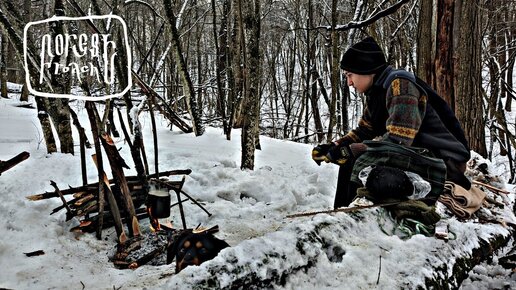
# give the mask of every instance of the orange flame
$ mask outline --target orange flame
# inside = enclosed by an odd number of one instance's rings
[[[153,217],[151,213],[151,207],[147,207],[147,212],[149,216],[150,224],[150,228],[152,232],[156,232],[161,230],[161,227],[158,219]]]

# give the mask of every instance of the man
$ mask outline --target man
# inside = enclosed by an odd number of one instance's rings
[[[395,70],[387,63],[382,50],[373,38],[368,37],[349,48],[342,57],[341,68],[347,80],[348,86],[354,87],[357,92],[366,94],[366,102],[364,110],[357,128],[353,129],[342,138],[334,142],[317,146],[312,152],[312,158],[319,163],[323,161],[337,163],[340,167],[334,207],[347,206],[354,199],[358,185],[350,181],[351,174],[355,158],[351,149],[357,147],[355,143],[360,143],[365,140],[377,139],[407,146],[421,147],[430,150],[435,156],[444,160],[447,168],[447,179],[469,189],[471,185],[468,179],[463,175],[466,163],[470,158],[470,152],[461,127],[447,104],[438,96],[423,82],[407,72]]]

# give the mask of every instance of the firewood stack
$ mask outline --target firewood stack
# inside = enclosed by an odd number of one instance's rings
[[[52,210],[51,215],[58,212],[63,209],[66,209],[66,219],[67,221],[75,217],[79,219],[80,224],[70,230],[88,233],[95,232],[99,226],[98,222],[99,218],[98,209],[98,193],[99,189],[98,182],[78,187],[72,187],[63,190],[59,189],[55,182],[51,181],[51,185],[55,188],[55,191],[28,196],[27,199],[34,201],[43,200],[51,198],[59,198],[63,201],[63,205],[57,207]],[[149,217],[146,208],[141,206],[145,203],[148,191],[137,176],[127,176],[127,183],[133,203],[135,207],[137,220],[140,220]],[[115,222],[113,215],[111,212],[110,207],[106,207],[103,213],[103,219],[102,230],[114,226]],[[160,172],[159,177],[164,177],[175,175],[187,175],[191,173],[190,169],[185,170],[177,170]],[[120,203],[120,190],[112,178],[108,181],[118,203]],[[160,178],[161,182],[166,182],[171,188],[178,187],[177,190],[182,191],[180,182],[172,181],[164,181]],[[127,217],[126,211],[120,207],[120,215],[125,224]],[[67,201],[64,197],[71,195],[73,197]],[[154,174],[148,176],[152,178],[158,177]],[[106,203],[110,202],[106,199]]]

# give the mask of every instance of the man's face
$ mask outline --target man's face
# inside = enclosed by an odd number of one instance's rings
[[[354,87],[356,91],[360,93],[364,93],[372,86],[373,82],[374,74],[366,75],[361,75],[345,71],[344,70],[344,74],[347,80],[347,85],[350,86]]]

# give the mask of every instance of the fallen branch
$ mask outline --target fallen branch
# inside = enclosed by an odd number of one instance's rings
[[[360,206],[345,208],[339,208],[331,210],[326,210],[309,212],[305,212],[288,215],[287,214],[286,218],[296,218],[300,217],[311,216],[319,214],[328,214],[340,212],[345,212],[343,213],[358,211],[363,209],[380,207],[396,205],[400,203],[406,201],[395,201],[397,202],[383,203],[370,205]]]
[[[507,191],[493,186],[488,184],[484,183],[474,180],[473,179],[472,183],[475,184],[486,187],[488,189],[496,193],[502,193],[506,195],[511,193]]]
[[[25,151],[6,161],[1,161],[0,159],[0,175],[4,172],[15,166],[21,162],[29,158],[30,156],[31,155],[27,152]]]
[[[23,253],[28,257],[30,257],[43,255],[46,253],[42,250],[35,250],[37,251],[27,252],[29,253]]]

